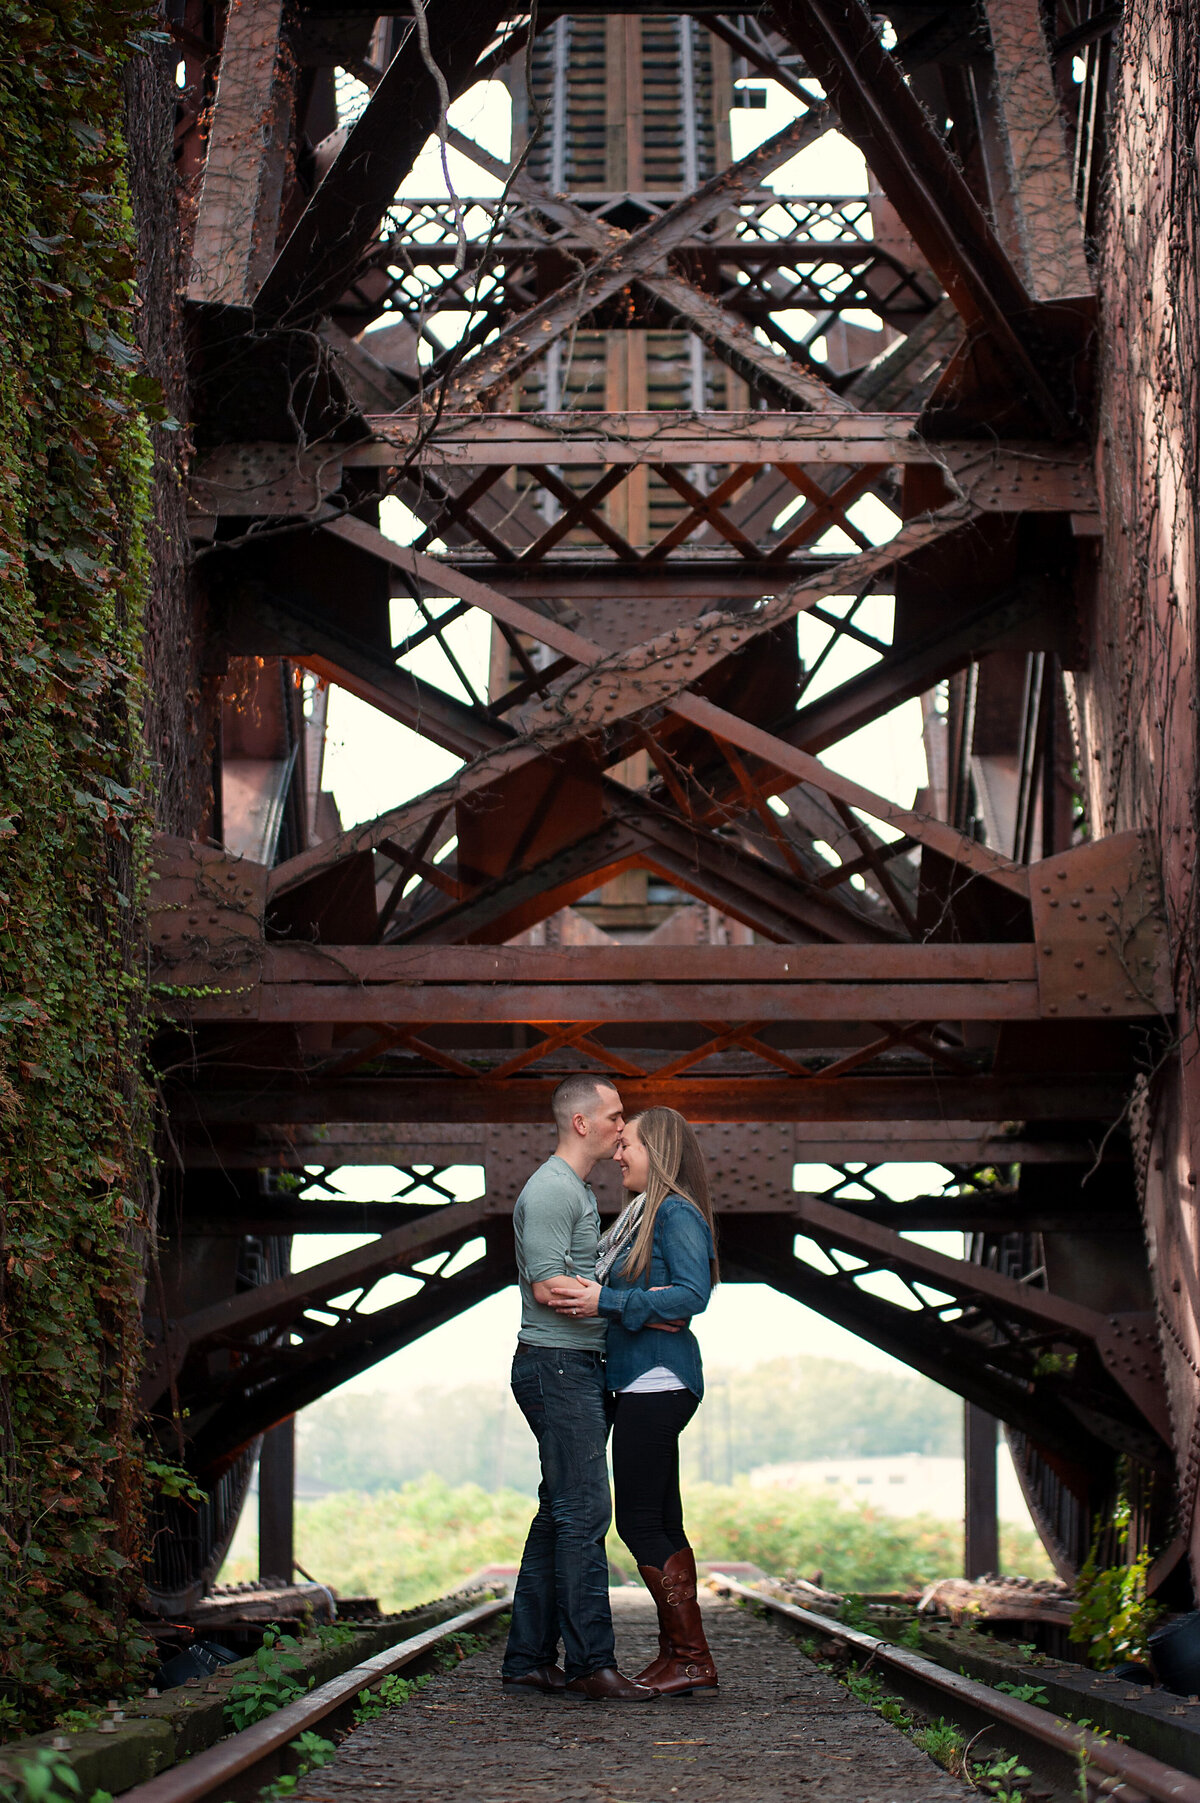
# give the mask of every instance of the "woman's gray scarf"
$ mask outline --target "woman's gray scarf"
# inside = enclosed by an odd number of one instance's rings
[[[625,1207],[614,1224],[599,1240],[595,1268],[595,1280],[603,1285],[611,1270],[633,1240],[644,1212],[645,1192],[635,1198]]]

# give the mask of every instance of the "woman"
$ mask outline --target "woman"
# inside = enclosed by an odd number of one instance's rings
[[[705,1308],[718,1275],[712,1206],[703,1155],[693,1129],[676,1110],[657,1106],[627,1122],[617,1154],[625,1189],[635,1196],[599,1244],[595,1282],[585,1282],[553,1303],[562,1312],[607,1318],[607,1382],[613,1394],[613,1463],[617,1527],[656,1603],[659,1623],[659,1657],[637,1677],[667,1696],[717,1690],[717,1672],[704,1635],[698,1602],[694,1555],[684,1531],[679,1482],[678,1440],[704,1394],[700,1349],[686,1322]]]

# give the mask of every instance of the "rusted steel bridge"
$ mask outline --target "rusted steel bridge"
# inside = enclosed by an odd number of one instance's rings
[[[180,64],[176,135],[191,406],[188,511],[210,668],[220,670],[212,780],[191,833],[159,841],[151,936],[167,1106],[164,1275],[145,1399],[158,1420],[181,1419],[212,1504],[159,1539],[159,1594],[179,1605],[217,1569],[262,1436],[332,1387],[512,1281],[511,1202],[545,1145],[548,1094],[567,1070],[610,1072],[630,1107],[668,1101],[700,1124],[719,1171],[726,1274],[775,1285],[964,1396],[984,1458],[989,1416],[1004,1422],[1047,1548],[1069,1576],[1123,1485],[1159,1583],[1187,1593],[1196,1337],[1177,1198],[1154,1173],[1189,1166],[1177,1043],[1189,1030],[1158,820],[1115,792],[1110,638],[1121,583],[1111,544],[1121,497],[1096,441],[1105,401],[1102,211],[1119,92],[1118,11],[1086,0],[900,0],[871,16],[854,0],[775,0],[770,9],[588,5],[515,14],[500,0],[373,13],[335,0],[171,0]],[[320,777],[328,684],[340,686],[453,759],[453,775],[373,820],[343,828]],[[845,774],[844,741],[919,697],[929,781],[910,807]],[[447,121],[447,105],[483,79],[508,83],[515,130],[504,161]],[[866,193],[813,194],[795,169],[832,132],[859,146],[871,176]],[[289,1276],[290,1235],[356,1229],[381,1236],[362,1250]],[[371,1206],[321,1183],[343,1164],[399,1167],[398,1199]],[[729,117],[773,94],[788,98],[789,123],[735,158]],[[431,135],[475,181],[422,197],[405,178]],[[895,1203],[889,1169],[918,1161],[946,1171],[942,1192]],[[483,1199],[449,1208],[441,1172],[482,1165]],[[487,622],[489,678],[471,676],[455,628]],[[969,1234],[962,1260],[901,1237],[932,1226]],[[373,1309],[374,1286],[399,1270],[419,1288]],[[796,1189],[795,1167],[826,1167],[819,1192]]]

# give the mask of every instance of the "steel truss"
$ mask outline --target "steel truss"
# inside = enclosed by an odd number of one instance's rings
[[[555,1082],[569,1069],[610,1074],[631,1107],[666,1100],[700,1121],[752,1200],[722,1210],[728,1269],[809,1302],[1012,1424],[1043,1487],[1075,1498],[1068,1565],[1122,1454],[1160,1472],[1169,1441],[1121,1123],[1136,1069],[1173,1004],[1151,850],[1136,834],[1086,840],[1076,830],[1061,672],[1083,658],[1098,522],[1089,443],[1093,301],[1083,230],[1095,207],[1104,47],[1061,9],[1052,46],[1032,0],[990,0],[969,42],[959,12],[895,9],[893,50],[857,0],[778,0],[770,17],[688,8],[678,42],[780,83],[800,116],[750,155],[665,187],[643,180],[573,188],[562,128],[542,162],[502,163],[455,131],[447,141],[506,186],[500,199],[396,195],[443,109],[435,66],[453,98],[525,49],[531,22],[488,0],[428,9],[425,48],[399,15],[343,19],[246,0],[218,43],[193,7],[179,38],[203,106],[181,108],[179,147],[198,199],[190,281],[196,440],[190,518],[225,652],[340,685],[461,761],[451,780],[350,831],[316,830],[271,863],[180,840],[159,842],[151,935],[178,1181],[180,1244],[358,1226],[383,1237],[349,1258],[169,1312],[145,1394],[158,1418],[185,1406],[196,1468],[215,1476],[272,1423],[511,1280],[510,1211]],[[838,772],[834,747],[916,696],[925,706],[931,781],[918,806],[904,808]],[[794,195],[767,186],[792,157],[837,127],[862,147],[884,197]],[[397,1163],[421,1203],[265,1192],[250,1171],[334,1171],[342,1163]],[[1102,1306],[1045,1287],[1037,1247],[1093,1231],[1111,1278]],[[933,1157],[949,1171],[947,1192],[896,1205],[872,1171]],[[1089,70],[1072,151],[1060,122],[1061,60],[1080,42]],[[436,1172],[475,1161],[486,1169],[483,1201],[441,1207]],[[483,617],[493,632],[490,679],[472,677],[457,647],[458,622]],[[926,1225],[973,1232],[977,1259],[949,1260],[899,1236]],[[641,881],[638,938],[595,898]],[[649,345],[660,360],[660,404],[628,401]],[[407,546],[381,531],[380,503],[396,496],[416,521]],[[334,64],[370,90],[353,117],[335,111]],[[823,1196],[793,1191],[789,1163],[834,1165]],[[401,1274],[411,1292],[374,1305],[383,1278]]]

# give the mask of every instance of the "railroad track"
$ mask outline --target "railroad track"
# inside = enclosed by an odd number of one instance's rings
[[[326,1734],[351,1726],[361,1692],[374,1690],[389,1676],[428,1664],[438,1647],[490,1622],[512,1606],[509,1593],[469,1609],[366,1660],[261,1721],[123,1793],[118,1803],[218,1803],[255,1797],[260,1788],[297,1765],[288,1750],[301,1735],[321,1728]]]
[[[883,1675],[894,1694],[927,1717],[948,1719],[967,1735],[982,1737],[994,1730],[994,1746],[1021,1757],[1035,1775],[1060,1794],[1082,1798],[1081,1776],[1089,1799],[1119,1799],[1119,1803],[1200,1803],[1200,1780],[1157,1759],[939,1665],[925,1656],[752,1588],[732,1578],[715,1575],[707,1581],[714,1592],[754,1604],[796,1634],[817,1638],[853,1652],[863,1667]]]
[[[925,1717],[946,1719],[980,1743],[979,1751],[1017,1754],[1058,1797],[1082,1798],[1095,1799],[1116,1799],[1120,1803],[1200,1803],[1200,1780],[1157,1759],[943,1667],[924,1656],[719,1574],[708,1581],[715,1593],[750,1604],[793,1633],[838,1647],[884,1679],[890,1691]],[[512,1605],[506,1595],[468,1610],[370,1658],[260,1722],[122,1794],[117,1803],[246,1803],[265,1785],[297,1765],[290,1748],[303,1734],[320,1729],[327,1736],[351,1726],[361,1692],[374,1690],[390,1675],[428,1667],[440,1646],[487,1624]]]

